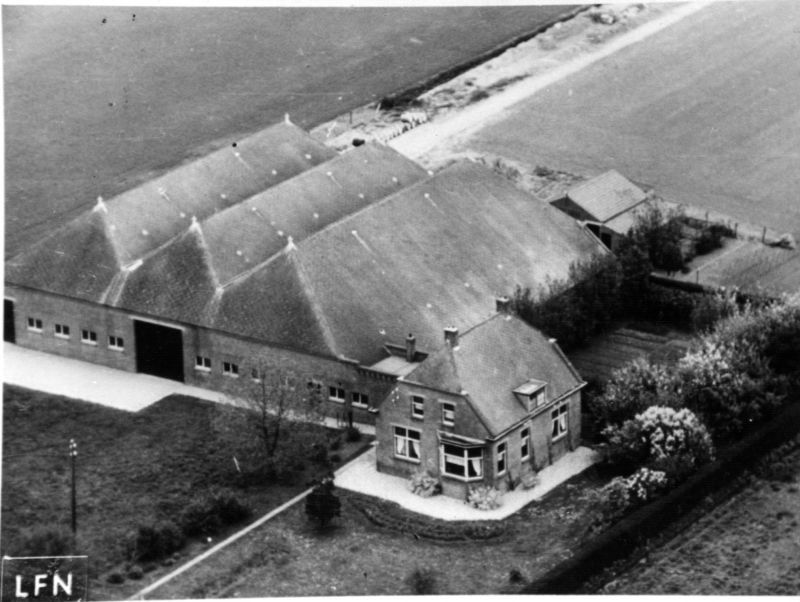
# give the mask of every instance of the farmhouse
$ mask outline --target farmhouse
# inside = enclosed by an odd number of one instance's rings
[[[552,204],[585,225],[608,249],[615,250],[620,241],[628,232],[635,222],[637,210],[646,204],[647,194],[615,170],[611,170],[585,182],[576,185],[569,189],[564,197],[554,200]]]
[[[553,340],[507,313],[508,299],[497,300],[498,313],[460,335],[457,328],[445,329],[443,344],[425,360],[398,378],[396,388],[382,406],[376,427],[378,470],[406,477],[423,470],[440,480],[444,494],[464,499],[469,487],[479,484],[490,485],[502,491],[523,484],[532,474],[578,446],[580,439],[580,390],[585,384]]]
[[[605,250],[566,215],[528,197],[507,180],[476,164],[461,161],[433,175],[387,146],[367,144],[337,156],[291,123],[283,123],[170,172],[157,179],[96,206],[6,263],[5,338],[26,347],[126,370],[156,375],[236,395],[246,392],[262,367],[294,373],[328,396],[330,413],[346,419],[373,423],[379,405],[399,377],[396,362],[405,356],[406,333],[415,333],[413,364],[440,347],[442,329],[453,324],[465,332],[494,314],[494,299],[519,285],[541,288],[550,279],[566,278],[571,263]]]

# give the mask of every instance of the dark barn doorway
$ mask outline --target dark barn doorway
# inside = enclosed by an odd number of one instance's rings
[[[184,382],[183,353],[182,334],[180,330],[152,323],[135,320],[134,327],[137,371],[161,377]]]
[[[4,299],[4,323],[3,340],[7,342],[15,343],[16,339],[15,332],[15,322],[14,301],[8,299]]]

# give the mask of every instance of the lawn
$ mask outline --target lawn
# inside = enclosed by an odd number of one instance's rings
[[[532,503],[505,521],[505,531],[496,538],[483,541],[435,542],[409,533],[380,528],[365,517],[345,491],[338,491],[343,500],[342,516],[334,521],[334,528],[326,533],[316,533],[307,521],[301,504],[270,521],[238,542],[154,592],[153,598],[363,595],[416,594],[408,578],[417,568],[431,568],[434,585],[427,593],[454,594],[517,593],[527,581],[543,573],[573,552],[586,535],[590,510],[589,493],[607,480],[595,469],[590,469],[555,490],[542,501]]]
[[[797,59],[796,25],[800,16],[800,4],[793,2],[719,2],[550,86],[513,107],[450,150],[502,157],[531,167],[539,165],[576,174],[595,175],[613,167],[634,181],[650,185],[667,200],[694,205],[800,237],[800,203],[795,202],[800,180],[797,151],[800,142],[800,124],[796,100],[800,95],[800,63]]]
[[[137,524],[176,519],[187,503],[217,486],[227,487],[252,510],[254,519],[293,497],[307,486],[308,482],[326,471],[326,467],[307,460],[294,478],[284,484],[269,482],[246,485],[237,470],[234,455],[246,471],[255,440],[246,438],[242,429],[242,409],[182,396],[170,396],[135,414],[98,405],[5,385],[3,405],[2,554],[24,555],[23,536],[26,529],[39,525],[70,528],[70,472],[67,451],[70,437],[78,442],[77,480],[78,550],[90,556],[92,598],[119,598],[132,594],[168,568],[156,565],[144,581],[127,580],[122,586],[109,586],[102,577],[113,568],[124,572],[122,541]],[[302,425],[323,440],[341,439],[340,433],[317,425]],[[331,455],[339,455],[339,463],[366,442],[350,443],[342,441]],[[181,554],[183,559],[203,549],[206,544],[193,542]]]
[[[785,469],[776,474],[762,473],[755,477],[749,486],[689,527],[686,531],[657,549],[651,551],[647,559],[606,586],[603,592],[621,595],[640,594],[721,595],[800,595],[800,485],[800,446],[784,462]]]
[[[541,26],[572,10],[570,6],[540,6],[269,8],[203,8],[40,6],[3,6],[6,159],[6,253],[16,251],[95,203],[98,194],[108,198],[169,167],[281,120],[287,110],[295,123],[307,128],[415,84]]]

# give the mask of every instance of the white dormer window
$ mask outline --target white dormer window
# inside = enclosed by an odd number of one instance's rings
[[[513,391],[516,396],[526,407],[529,412],[543,406],[547,403],[547,398],[546,394],[547,390],[546,382],[534,379],[530,380]]]

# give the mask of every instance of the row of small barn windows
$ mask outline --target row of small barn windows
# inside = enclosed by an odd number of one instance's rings
[[[71,330],[69,325],[58,323],[54,323],[54,336],[58,338],[67,339],[71,339]],[[81,329],[81,342],[88,345],[96,346],[98,337],[96,332],[88,329]],[[27,317],[27,329],[32,332],[42,333],[44,329],[42,320],[38,318]],[[123,338],[115,335],[108,335],[108,348],[120,351],[124,349],[124,342]]]
[[[440,448],[440,464],[444,474],[466,480],[483,478],[483,447],[464,447],[443,443]],[[394,430],[395,450],[395,456],[414,462],[421,462],[420,447],[421,433],[417,430],[396,426]],[[498,443],[496,458],[496,477],[505,474],[507,467],[508,440]],[[520,461],[527,461],[530,457],[530,430],[526,427],[520,431]]]

